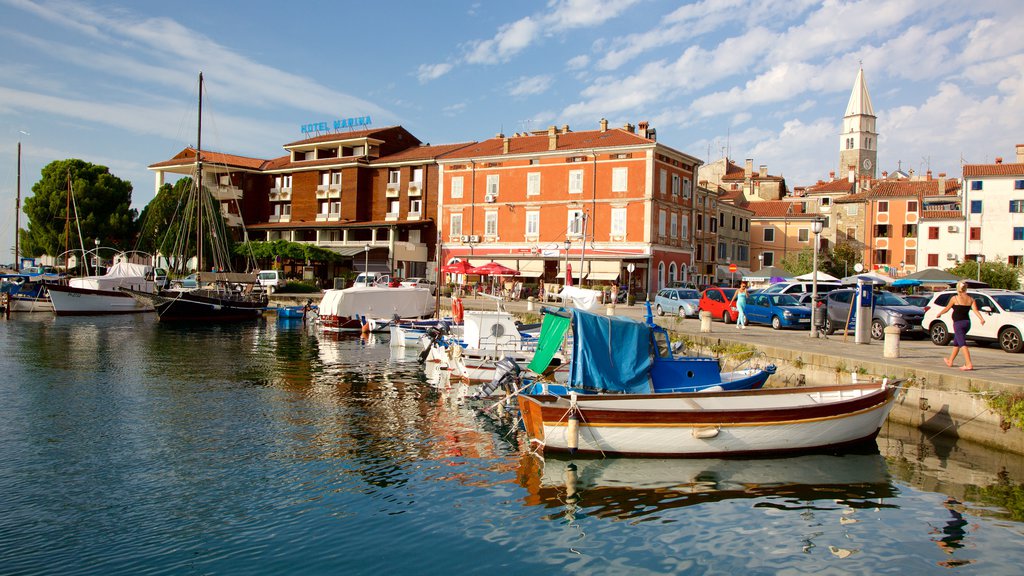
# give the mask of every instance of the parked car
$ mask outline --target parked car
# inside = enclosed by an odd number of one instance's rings
[[[699,311],[707,311],[711,314],[712,318],[719,319],[726,323],[737,321],[738,312],[734,303],[730,302],[737,289],[732,288],[724,288],[711,286],[705,289],[702,293],[699,303]]]
[[[697,290],[684,288],[664,288],[659,291],[655,297],[654,304],[655,311],[660,317],[667,313],[684,317],[697,317],[701,295]]]
[[[193,273],[183,278],[176,279],[171,281],[171,287],[174,288],[190,290],[198,288],[198,278],[197,273]]]
[[[762,292],[749,296],[745,308],[745,313],[750,323],[768,324],[775,330],[794,327],[809,328],[811,321],[811,308],[801,306],[795,296],[787,294],[767,294]]]
[[[974,298],[979,309],[985,318],[985,324],[976,321],[972,311],[972,322],[966,337],[977,342],[997,342],[1005,352],[1018,353],[1024,350],[1024,295],[1009,290],[993,289],[968,289],[967,293]],[[935,294],[925,309],[923,324],[930,336],[933,343],[943,346],[950,342],[953,333],[951,313],[946,314],[939,318],[938,314],[955,294],[955,290],[948,290]]]
[[[902,295],[902,298],[912,305],[919,306],[923,308],[931,301],[932,295],[930,294],[914,294],[912,295]]]
[[[789,281],[774,284],[764,289],[763,292],[773,294],[795,294],[809,293],[813,292],[813,282],[809,281]],[[817,294],[827,293],[833,290],[843,288],[842,284],[834,281],[819,281],[817,283]]]
[[[683,288],[688,289],[697,290],[696,284],[692,282],[682,281],[677,280],[669,283],[665,288]]]
[[[257,281],[260,286],[265,289],[278,290],[286,286],[287,282],[282,271],[278,270],[259,270],[257,277]]]
[[[376,272],[365,272],[359,274],[353,283],[353,287],[386,286],[389,284],[391,279],[389,274]]]
[[[922,326],[924,311],[921,307],[911,305],[899,296],[891,292],[881,291],[873,294],[873,307],[870,331],[872,339],[881,340],[884,336],[884,329],[888,326],[897,326],[903,336],[924,336],[926,332]],[[854,328],[856,315],[851,313],[851,307],[856,299],[856,289],[848,288],[830,291],[825,298],[826,305],[825,332],[830,335],[849,321],[848,328]]]
[[[401,286],[420,287],[430,288],[431,294],[434,294],[436,290],[436,284],[432,281],[422,277],[412,277],[406,279],[401,282]]]

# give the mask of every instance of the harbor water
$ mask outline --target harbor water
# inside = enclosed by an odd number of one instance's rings
[[[152,315],[61,319],[38,313],[0,322],[0,495],[0,574],[778,574],[925,574],[930,573],[1019,574],[1024,560],[1024,467],[1019,458],[886,425],[875,452],[738,460],[583,459],[536,457],[510,418],[464,406],[430,384],[413,352],[392,351],[386,337],[328,336],[297,321],[197,328],[162,325]]]

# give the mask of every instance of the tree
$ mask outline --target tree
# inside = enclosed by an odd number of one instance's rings
[[[980,279],[991,287],[1012,290],[1019,290],[1020,286],[1019,278],[1021,271],[1020,267],[1011,266],[1003,262],[991,262],[987,261],[981,264],[981,270]],[[963,278],[972,279],[978,279],[978,262],[971,260],[967,260],[946,271]]]
[[[794,276],[797,276],[813,272],[813,251],[810,249],[805,249],[798,252],[791,252],[781,259],[779,266]],[[822,255],[819,251],[819,270],[821,269],[822,259]]]
[[[862,253],[853,247],[850,243],[844,242],[835,245],[833,249],[828,253],[825,259],[827,261],[819,267],[826,272],[838,278],[842,278],[855,273],[854,269],[854,265],[861,262]]]
[[[251,256],[259,262],[273,262],[279,257],[306,262],[307,261],[330,262],[340,261],[342,258],[338,253],[309,244],[304,244],[282,240],[273,241],[251,241],[235,245],[234,252],[247,257]]]
[[[179,179],[173,186],[169,184],[163,184],[152,201],[143,208],[139,218],[139,238],[138,245],[140,250],[153,254],[160,253],[166,255],[172,254],[175,240],[180,236],[180,229],[184,220],[182,216],[188,193],[192,185],[192,179],[188,177]]]
[[[93,164],[76,159],[53,161],[42,169],[40,180],[32,186],[32,195],[24,200],[24,211],[29,219],[27,230],[21,235],[24,243],[22,254],[32,256],[47,254],[56,256],[68,249],[81,248],[84,243],[86,250],[93,248],[94,239],[99,239],[102,246],[125,250],[131,248],[135,233],[136,210],[131,209],[132,183],[113,176],[107,167]],[[69,212],[69,182],[74,201]]]

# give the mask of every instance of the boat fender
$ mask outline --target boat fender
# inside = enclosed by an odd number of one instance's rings
[[[714,438],[718,436],[720,431],[720,427],[716,426],[712,426],[708,427],[698,428],[693,428],[692,431],[693,437],[699,439],[710,439]]]
[[[567,422],[567,447],[571,455],[577,452],[578,446],[579,424],[579,418],[575,411],[569,414]]]

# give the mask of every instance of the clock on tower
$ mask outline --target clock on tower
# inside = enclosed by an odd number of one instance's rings
[[[863,168],[866,170],[870,170],[872,165],[872,162],[870,158],[864,158],[862,164]]]

